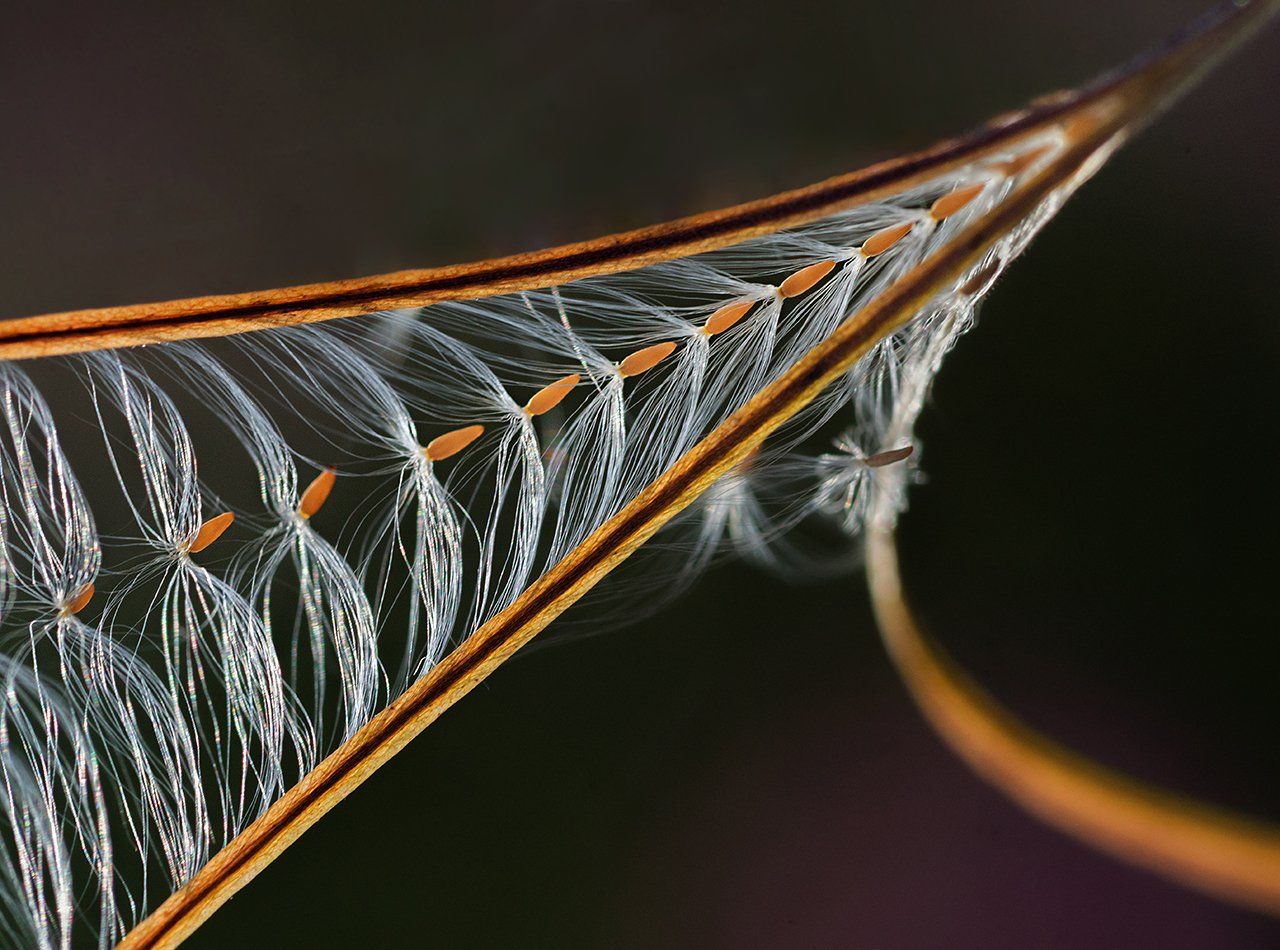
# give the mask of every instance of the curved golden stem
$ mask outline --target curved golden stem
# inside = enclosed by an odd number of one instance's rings
[[[988,695],[921,628],[903,597],[893,530],[882,526],[869,532],[867,542],[868,581],[884,644],[918,706],[945,743],[981,777],[1043,821],[1104,852],[1210,895],[1274,915],[1280,915],[1280,828],[1256,822],[1130,779],[1074,754],[1023,724]]]

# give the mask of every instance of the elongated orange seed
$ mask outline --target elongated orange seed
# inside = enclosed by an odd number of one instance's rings
[[[716,310],[707,320],[703,327],[703,333],[710,337],[728,330],[743,318],[755,303],[752,299],[733,302],[725,305]]]
[[[64,607],[62,611],[64,615],[76,615],[85,609],[94,596],[95,590],[95,584],[91,582],[82,587],[79,591]]]
[[[484,425],[475,424],[447,432],[430,441],[423,450],[428,460],[434,462],[446,459],[463,450],[484,432]]]
[[[937,221],[941,221],[961,210],[980,194],[985,185],[980,183],[957,189],[935,201],[930,210],[930,215]]]
[[[187,546],[187,552],[192,553],[198,553],[202,551],[219,538],[234,521],[234,512],[227,511],[213,517],[202,523],[194,537]]]
[[[580,374],[570,374],[559,379],[541,389],[531,397],[524,407],[524,412],[531,417],[538,416],[547,412],[556,407],[580,382]]]
[[[870,468],[883,467],[906,459],[912,455],[914,450],[914,446],[909,445],[877,453],[864,459],[863,463]]]
[[[676,342],[670,341],[653,345],[634,352],[622,360],[618,367],[620,375],[624,378],[635,376],[648,371],[674,352],[676,348]]]
[[[336,475],[335,470],[331,468],[327,468],[316,476],[301,496],[297,509],[300,516],[304,518],[309,518],[319,511],[327,499],[334,484]]]
[[[783,298],[795,297],[808,291],[831,272],[837,264],[834,260],[827,260],[802,268],[783,281],[779,288],[779,292]]]
[[[879,255],[890,249],[908,234],[914,226],[914,222],[909,222],[885,228],[875,233],[862,244],[861,251],[863,256],[869,258]]]

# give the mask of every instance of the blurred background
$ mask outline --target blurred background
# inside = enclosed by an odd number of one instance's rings
[[[1084,81],[1171,32],[1209,5],[1203,0],[767,3],[313,3],[66,5],[8,10],[0,66],[0,313],[5,316],[329,279],[515,252],[660,221],[797,186],[957,133],[1037,94]],[[515,659],[417,740],[213,918],[190,946],[675,947],[1260,947],[1280,945],[1277,926],[1100,857],[1034,822],[974,778],[924,727],[880,650],[860,575],[797,587],[729,566],[647,622]],[[926,623],[982,684],[1038,728],[1104,763],[1224,805],[1280,821],[1275,585],[1280,428],[1273,385],[1280,363],[1274,287],[1280,243],[1280,30],[1272,28],[1115,159],[1012,269],[942,373],[920,434],[927,484],[915,490],[901,541],[907,584]]]

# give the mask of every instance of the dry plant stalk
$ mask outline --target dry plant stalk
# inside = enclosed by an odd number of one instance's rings
[[[867,536],[868,579],[885,646],[921,710],[938,734],[977,774],[1038,818],[1115,857],[1225,900],[1272,915],[1280,914],[1280,830],[1146,785],[1099,766],[1036,733],[993,700],[921,628],[903,596],[893,531],[873,528]]]

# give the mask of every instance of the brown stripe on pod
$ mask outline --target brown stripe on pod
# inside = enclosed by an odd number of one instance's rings
[[[957,189],[935,201],[930,210],[930,216],[937,221],[942,221],[958,212],[968,205],[981,193],[985,185],[980,183]]]
[[[336,475],[335,470],[331,468],[327,468],[314,478],[302,495],[299,502],[297,510],[299,515],[304,518],[309,518],[319,511],[327,499],[334,484]]]
[[[622,360],[618,367],[618,371],[623,378],[634,377],[651,369],[674,352],[676,348],[676,343],[671,341],[650,346],[634,352]]]
[[[800,295],[811,289],[834,269],[836,265],[835,260],[826,260],[800,269],[783,281],[779,288],[779,292],[783,298],[792,298]]]
[[[428,460],[434,462],[440,461],[448,458],[463,450],[480,436],[484,431],[484,425],[474,424],[450,431],[437,437],[429,442],[423,451]]]
[[[569,374],[546,386],[532,396],[526,404],[523,411],[530,417],[538,416],[555,408],[580,383],[580,374]]]
[[[905,460],[913,454],[914,448],[911,444],[906,446],[877,453],[864,459],[863,463],[869,468],[875,468],[884,467]]]
[[[737,323],[750,311],[755,301],[750,299],[733,302],[725,305],[716,310],[707,320],[703,327],[703,333],[708,336],[712,336],[725,332]]]
[[[877,232],[865,241],[860,249],[863,256],[869,258],[874,257],[887,251],[904,238],[914,228],[914,222],[905,222],[905,223],[885,228]]]
[[[202,523],[195,535],[186,547],[188,553],[198,553],[202,551],[214,542],[227,530],[234,520],[234,512],[227,511],[213,517]]]

